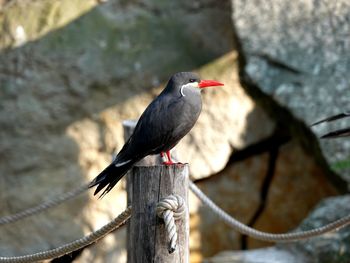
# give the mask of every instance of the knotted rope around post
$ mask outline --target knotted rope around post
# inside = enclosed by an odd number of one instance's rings
[[[176,249],[177,245],[177,231],[176,227],[175,220],[181,219],[186,213],[186,207],[184,199],[180,196],[175,194],[176,195],[171,195],[159,201],[156,208],[157,215],[162,218],[163,218],[165,225],[166,230],[169,244],[168,251],[171,255]]]

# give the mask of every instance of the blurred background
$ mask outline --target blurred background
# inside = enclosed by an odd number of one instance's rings
[[[350,29],[350,3],[346,0],[335,1],[231,0],[162,1],[154,0],[1,0],[0,8],[0,216],[12,214],[88,183],[111,161],[113,155],[124,144],[122,120],[137,119],[151,100],[159,93],[171,75],[180,71],[196,71],[204,78],[225,82],[225,87],[206,89],[203,93],[203,110],[197,125],[176,148],[182,162],[189,162],[191,177],[197,185],[226,211],[248,225],[261,230],[280,233],[296,229],[318,204],[316,221],[306,221],[308,226],[330,220],[330,213],[336,217],[350,210],[348,196],[340,196],[348,192],[350,161],[350,141],[346,139],[318,140],[319,135],[348,125],[349,119],[309,129],[309,125],[318,120],[349,109]],[[0,227],[0,256],[20,255],[54,247],[76,239],[103,225],[123,211],[126,205],[125,181],[101,200],[93,196],[91,191],[46,212]],[[250,239],[232,230],[191,196],[190,200],[191,226],[190,249],[192,262],[218,262],[232,254],[231,262],[245,262],[240,251],[271,247],[319,260],[314,262],[350,262],[350,229],[330,237],[281,246]],[[125,227],[69,259],[75,262],[126,262]],[[330,196],[339,196],[323,202],[319,202]],[[221,251],[234,251],[222,257]]]

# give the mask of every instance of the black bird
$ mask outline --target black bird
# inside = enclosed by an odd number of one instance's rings
[[[201,94],[201,89],[210,86],[222,86],[222,83],[212,80],[201,80],[197,74],[189,72],[181,72],[175,74],[171,77],[163,91],[153,100],[140,117],[132,134],[110,165],[103,170],[90,184],[90,187],[98,186],[93,194],[95,195],[105,187],[101,197],[108,193],[135,163],[148,155],[159,154],[163,155],[166,154],[168,161],[164,162],[165,166],[173,164],[170,155],[170,150],[191,130],[198,118],[202,107]]]
[[[350,136],[350,128],[342,128],[344,129],[339,129],[328,133],[321,136],[321,138],[331,138],[346,137]],[[323,119],[312,124],[311,126],[314,126],[323,123],[328,122],[332,122],[336,120],[342,119],[350,116],[350,112],[345,112]]]

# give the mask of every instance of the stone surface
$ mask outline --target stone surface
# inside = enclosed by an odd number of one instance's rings
[[[350,3],[346,0],[336,1],[328,0],[324,1],[300,0],[295,1],[269,0],[260,1],[232,0],[233,10],[233,19],[238,37],[241,42],[241,46],[246,59],[245,71],[260,88],[280,103],[292,110],[293,114],[303,120],[307,125],[325,117],[333,115],[348,109],[349,99],[349,80],[348,75],[350,63],[350,40],[346,37],[350,32],[349,20],[350,16]],[[350,140],[321,140],[323,150],[329,162],[334,163],[347,159],[350,148]],[[332,130],[348,125],[349,121],[345,120],[331,124],[326,124],[314,128],[315,133],[320,135]]]
[[[84,1],[80,0],[44,0],[40,1],[20,0],[2,0],[0,3],[0,9],[2,13],[0,16],[0,22],[2,26],[0,30],[0,49],[17,47],[30,41],[38,39],[51,31],[66,25],[77,17],[87,12],[99,3],[95,0],[88,0]]]
[[[232,215],[236,216],[238,220],[244,223],[249,223],[250,218],[252,218],[259,205],[260,199],[260,189],[266,173],[268,156],[265,154],[262,156],[253,157],[248,160],[232,165],[227,166],[223,171],[197,183],[201,190],[223,209]],[[190,242],[191,246],[191,257],[197,262],[201,262],[204,257],[212,256],[221,251],[231,249],[241,249],[241,235],[228,226],[222,221],[205,206],[194,202],[194,197],[191,201],[191,238]]]
[[[211,258],[206,259],[204,262],[218,263],[223,262],[261,263],[287,263],[326,263],[330,262],[335,263],[344,263],[350,261],[350,249],[349,245],[350,237],[350,230],[348,226],[337,231],[324,234],[310,239],[297,242],[279,244],[273,247],[243,251],[229,251],[223,252]],[[323,226],[336,220],[349,215],[350,211],[349,203],[350,199],[349,195],[328,198],[320,202],[295,231],[308,230]]]
[[[299,242],[295,244],[280,246],[291,250],[292,249],[308,254],[315,262],[322,263],[332,262],[333,263],[341,263],[350,262],[350,228],[348,226],[337,231],[328,233],[321,236],[304,241]],[[322,201],[310,214],[296,230],[305,230],[320,227],[350,214],[350,196],[347,195],[336,197],[328,198]]]
[[[93,178],[106,166],[115,150],[119,150],[123,143],[122,120],[138,117],[159,90],[159,86],[174,72],[194,69],[232,50],[233,44],[229,2],[203,1],[194,3],[166,1],[161,4],[156,1],[138,1],[132,2],[112,0],[95,7],[98,1],[12,1],[2,6],[0,17],[2,25],[0,37],[0,124],[0,156],[2,163],[0,170],[0,216],[11,214],[79,186]],[[73,240],[103,225],[125,208],[125,187],[122,182],[116,189],[102,200],[98,200],[89,193],[49,211],[14,224],[0,227],[0,252],[1,256],[18,255],[54,247]],[[117,232],[84,252],[81,257],[82,262],[108,262],[125,261],[124,233]],[[230,75],[230,68],[208,69],[207,76],[222,78],[215,72]],[[222,134],[220,144],[226,147],[237,134]],[[230,88],[234,87],[236,79],[230,77],[231,82],[221,94],[229,100]],[[190,143],[196,148],[192,141],[201,142],[196,136],[203,136],[203,130],[199,130]],[[226,164],[222,160],[220,165],[205,164],[212,169],[220,169]],[[196,176],[209,175],[210,171],[203,169]],[[231,152],[227,149],[222,156],[227,159]],[[208,35],[221,41],[208,41]],[[228,64],[236,58],[231,54]],[[207,109],[208,114],[217,115]],[[223,102],[218,98],[215,102]]]
[[[322,170],[315,162],[314,158],[306,153],[296,141],[292,141],[278,148],[275,166],[271,161],[275,156],[268,151],[237,162],[232,160],[224,170],[208,178],[198,182],[198,186],[216,203],[227,212],[242,222],[260,230],[275,233],[285,233],[295,228],[307,215],[312,208],[321,200],[326,197],[338,193],[329,181]],[[194,205],[192,212],[192,224],[191,233],[194,239],[191,254],[199,262],[203,259],[199,256],[209,257],[226,250],[238,250],[244,248],[251,249],[271,245],[271,243],[264,242],[249,238],[242,238],[242,235],[231,228],[215,215],[206,207]],[[275,171],[271,175],[269,171]]]
[[[257,229],[275,233],[281,233],[289,231],[293,229],[303,220],[319,201],[326,197],[337,194],[336,190],[327,178],[326,174],[322,167],[316,164],[314,157],[306,152],[296,141],[293,141],[279,148],[276,164],[275,171],[269,186],[264,209],[252,226]],[[269,243],[248,238],[248,248],[254,248],[269,245]]]
[[[246,251],[239,251],[235,252],[229,251],[222,252],[215,256],[204,260],[203,263],[228,263],[226,262],[235,263],[312,263],[309,258],[305,255],[291,251],[286,250],[274,247],[269,248],[257,249]]]
[[[200,183],[209,193],[234,192],[243,197],[227,201],[230,210],[234,203],[243,204],[231,213],[244,212],[243,221],[250,223],[265,199],[269,201],[265,209],[258,213],[264,220],[256,221],[264,225],[273,206],[269,195],[261,199],[263,185],[267,182],[278,186],[285,183],[292,185],[290,168],[280,167],[274,180],[266,179],[266,154],[238,163],[234,155],[270,136],[275,146],[273,134],[280,124],[265,112],[263,106],[257,104],[239,84],[237,54],[233,49],[231,10],[228,1],[160,1],[153,0],[133,1],[111,0],[96,7],[98,1],[17,1],[13,0],[3,6],[0,15],[3,26],[0,36],[0,157],[2,161],[0,168],[0,216],[11,214],[79,186],[95,177],[111,160],[111,155],[121,148],[123,141],[122,120],[137,118],[148,104],[159,92],[167,78],[174,72],[197,69],[203,78],[214,78],[225,83],[225,87],[208,89],[203,92],[204,108],[197,125],[177,148],[181,160],[191,162],[191,177],[204,180]],[[0,229],[0,256],[15,255],[51,248],[73,240],[103,225],[125,208],[125,185],[123,181],[101,201],[89,193],[45,213]],[[323,178],[328,171],[318,172],[323,167],[313,155],[320,154],[309,134],[303,130],[299,134],[301,139],[293,141],[281,151],[281,159],[297,174],[305,164],[305,192],[313,193],[314,188],[320,189],[300,211],[305,212],[307,206],[317,199],[336,192]],[[226,244],[218,240],[237,240],[237,234],[220,225],[213,233],[228,232],[230,236],[203,239],[201,232],[207,235],[205,225],[214,218],[204,212],[196,200],[192,198],[192,240],[193,262],[200,262],[203,253],[198,246],[213,247],[212,253],[226,248]],[[83,251],[79,262],[125,262],[125,229],[121,230]],[[281,205],[281,193],[274,189],[272,195]],[[296,224],[300,217],[299,213],[292,223]],[[214,180],[222,189],[209,182]],[[287,155],[290,150],[297,158]],[[313,169],[317,171],[318,177],[314,178]],[[202,179],[214,174],[213,179]],[[218,196],[217,202],[224,204]],[[295,125],[294,119],[289,124]]]

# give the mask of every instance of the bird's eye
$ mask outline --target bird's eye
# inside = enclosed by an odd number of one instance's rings
[[[189,82],[193,83],[194,82],[197,80],[193,79],[189,79]]]

